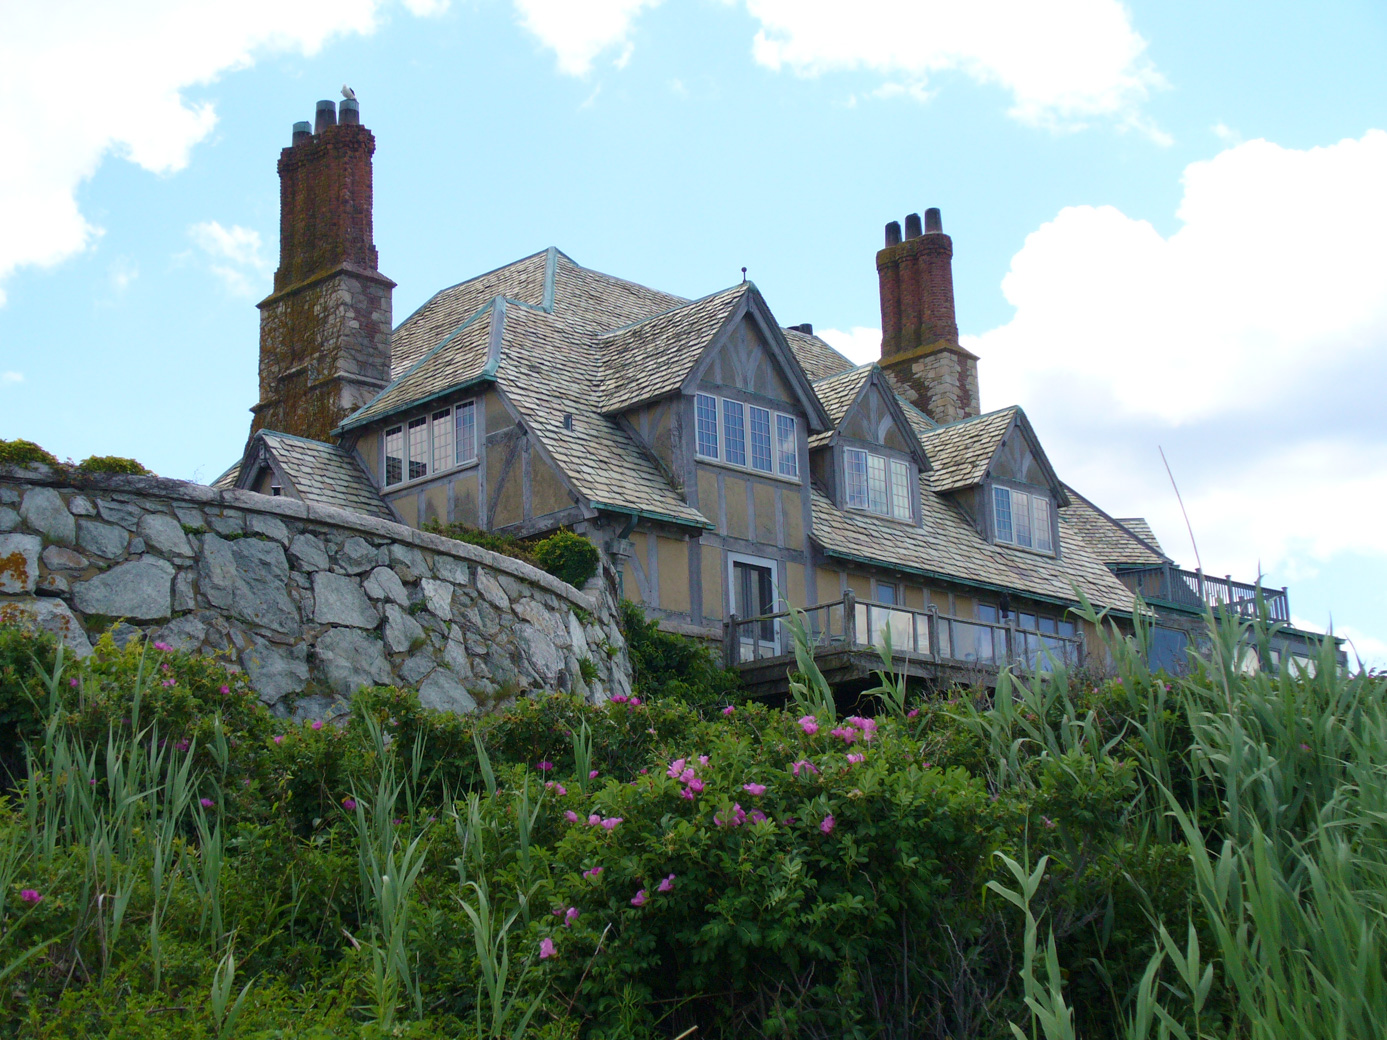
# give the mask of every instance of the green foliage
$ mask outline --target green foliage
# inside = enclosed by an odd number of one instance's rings
[[[551,535],[533,544],[532,551],[537,564],[547,572],[576,588],[582,588],[597,571],[599,563],[598,549],[586,538],[566,529],[560,529]]]
[[[566,529],[561,529],[542,539],[523,540],[507,535],[483,531],[461,522],[444,523],[431,518],[421,526],[424,531],[472,544],[531,564],[578,588],[582,587],[597,571],[600,559],[598,551],[589,540]]]
[[[646,618],[640,606],[628,600],[621,603],[621,621],[633,674],[633,687],[641,697],[674,697],[696,706],[705,707],[728,703],[741,691],[741,682],[736,672],[724,669],[710,647],[687,637],[661,631],[657,622]]]
[[[25,466],[37,463],[52,466],[59,465],[58,460],[52,454],[33,442],[24,439],[6,440],[0,439],[0,465]]]
[[[731,1037],[1323,1037],[1384,1035],[1387,965],[1387,683],[1378,675],[1342,676],[1327,655],[1313,677],[1247,673],[1241,648],[1258,633],[1219,628],[1209,665],[1180,681],[1149,673],[1138,640],[1111,639],[1117,679],[1078,683],[1061,671],[1026,683],[1006,676],[991,699],[957,692],[922,700],[889,674],[873,692],[880,716],[840,718],[823,700],[812,654],[798,659],[803,704],[787,711],[736,701],[709,652],[659,630],[628,606],[625,631],[638,667],[638,695],[598,706],[556,694],[520,699],[482,717],[432,713],[408,689],[363,689],[345,719],[320,725],[273,717],[221,662],[135,641],[120,650],[106,637],[86,661],[71,661],[47,637],[0,628],[0,723],[14,762],[15,788],[0,804],[0,1034],[40,1037],[581,1038]]]
[[[148,475],[152,472],[134,459],[114,456],[91,456],[78,463],[77,468],[80,472],[135,475]]]
[[[538,566],[531,545],[511,536],[487,532],[461,522],[443,523],[436,519],[428,519],[420,527],[424,531],[470,544]]]

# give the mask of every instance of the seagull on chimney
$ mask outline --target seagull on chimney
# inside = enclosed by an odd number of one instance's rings
[[[344,83],[341,89],[342,96],[346,99],[355,101],[357,99],[354,90]]]

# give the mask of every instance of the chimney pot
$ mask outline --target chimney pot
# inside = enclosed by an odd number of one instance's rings
[[[808,335],[813,335],[813,327],[812,323],[802,323],[789,327],[793,330]]]
[[[316,107],[314,133],[319,135],[328,127],[336,125],[336,104],[330,100],[319,100]]]
[[[346,125],[356,125],[360,123],[359,101],[351,99],[347,99],[340,102],[338,106],[338,117],[341,124]]]
[[[312,124],[307,121],[298,121],[293,124],[291,144],[297,146],[311,139],[313,135]]]
[[[940,208],[928,208],[925,213],[925,218],[924,229],[925,233],[942,233],[942,220]]]
[[[888,248],[900,244],[902,237],[900,223],[893,221],[885,225],[885,246]]]
[[[921,226],[921,219],[919,213],[914,213],[907,216],[905,222],[905,240],[911,240],[920,237],[922,233]]]

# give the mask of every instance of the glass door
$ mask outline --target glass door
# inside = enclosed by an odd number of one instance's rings
[[[734,609],[739,618],[751,618],[773,613],[775,602],[773,572],[771,567],[733,561]],[[774,656],[778,653],[777,624],[775,620],[766,620],[753,625],[740,626],[741,660],[750,660],[761,657]]]

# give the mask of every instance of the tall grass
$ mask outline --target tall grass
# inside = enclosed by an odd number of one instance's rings
[[[1004,675],[991,705],[962,705],[959,718],[987,743],[994,786],[1029,783],[1028,758],[1064,760],[1076,749],[1097,760],[1119,754],[1136,758],[1139,791],[1129,808],[1129,832],[1173,837],[1183,842],[1194,877],[1196,901],[1185,921],[1151,920],[1155,950],[1140,981],[1121,1003],[1122,1028],[1128,1040],[1162,1037],[1246,1037],[1252,1040],[1335,1040],[1387,1036],[1387,684],[1380,675],[1342,670],[1327,639],[1311,669],[1250,670],[1248,648],[1267,647],[1272,630],[1263,622],[1208,617],[1208,647],[1183,678],[1151,674],[1141,629],[1129,637],[1110,627],[1105,644],[1121,681],[1120,728],[1106,736],[1095,712],[1075,710],[1070,677],[1062,670],[1030,680]],[[1014,1034],[1057,1040],[1076,1036],[1052,933],[1042,953],[1031,902],[1047,866],[1043,859],[1033,870],[1007,859],[1015,885],[990,886],[1023,910],[1026,928],[1021,974],[1030,1021]],[[1212,939],[1211,949],[1201,949],[1200,932]],[[1214,1002],[1226,1009],[1221,1017],[1209,1014]]]

